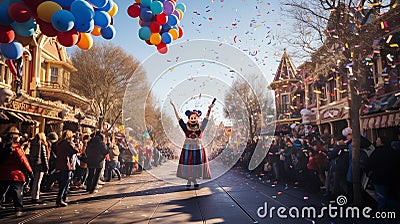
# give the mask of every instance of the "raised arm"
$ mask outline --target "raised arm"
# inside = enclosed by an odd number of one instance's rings
[[[181,120],[181,119],[174,104],[170,98],[170,103],[172,106],[174,110],[175,115],[178,121]]]
[[[213,102],[208,108],[208,110],[205,118],[208,119],[210,115],[212,109],[214,105],[214,100]]]

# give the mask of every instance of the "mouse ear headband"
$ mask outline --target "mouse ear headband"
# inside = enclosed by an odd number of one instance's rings
[[[203,113],[199,110],[192,110],[194,111],[187,110],[185,113],[185,114],[188,118],[191,114],[196,114],[199,118],[202,114]]]

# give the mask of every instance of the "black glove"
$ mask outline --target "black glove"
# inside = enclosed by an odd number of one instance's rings
[[[28,178],[31,179],[35,178],[34,177],[33,172],[29,172],[28,174]]]

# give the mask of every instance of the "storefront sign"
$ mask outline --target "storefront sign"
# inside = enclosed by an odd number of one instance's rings
[[[42,107],[29,104],[28,103],[20,102],[13,100],[8,106],[9,109],[11,109],[23,112],[27,112],[31,113],[36,114],[39,116],[43,115],[46,116],[58,118],[58,112],[54,110],[50,110]]]
[[[328,108],[321,111],[321,118],[324,119],[340,118],[342,115],[342,110],[344,109],[334,108]]]

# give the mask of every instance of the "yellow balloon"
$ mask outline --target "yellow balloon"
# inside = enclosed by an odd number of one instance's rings
[[[96,26],[94,26],[94,28],[92,32],[90,33],[94,36],[100,36],[101,35],[100,31],[101,33],[101,28]]]
[[[58,4],[56,2],[50,1],[44,1],[46,2],[42,2],[37,8],[37,13],[39,18],[44,21],[50,23],[52,22],[52,17],[56,11],[62,10],[62,7]]]
[[[152,33],[150,36],[150,43],[154,44],[152,45],[157,45],[161,43],[162,39],[160,34],[158,33]]]
[[[179,31],[175,29],[171,29],[168,31],[172,36],[173,40],[174,40],[178,39],[179,35]]]
[[[108,10],[108,14],[112,17],[116,15],[118,11],[118,5],[114,2],[113,1],[113,5],[111,9],[110,10],[109,12]]]
[[[178,11],[179,16],[179,20],[183,20],[182,19],[184,15],[183,11],[180,9],[176,9],[177,13]]]
[[[93,45],[93,40],[90,34],[88,33],[79,33],[79,40],[77,44],[78,47],[83,50],[89,50]]]

